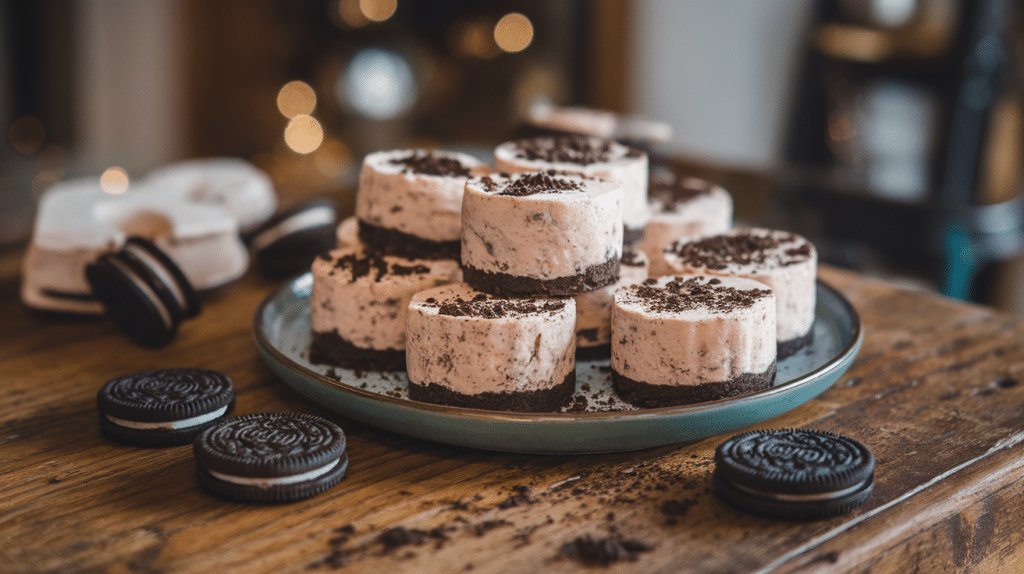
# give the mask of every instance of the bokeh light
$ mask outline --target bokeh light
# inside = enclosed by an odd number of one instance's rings
[[[359,0],[359,6],[360,10],[367,19],[374,22],[382,22],[387,20],[395,13],[397,6],[397,0]]]
[[[343,23],[350,27],[357,28],[364,26],[371,21],[365,16],[360,8],[360,0],[339,0],[337,7],[337,15]]]
[[[313,158],[314,165],[318,172],[324,176],[333,179],[341,178],[353,164],[352,150],[342,141],[336,138],[327,136]]]
[[[112,194],[121,194],[127,191],[130,181],[126,170],[120,167],[112,166],[105,170],[100,177],[100,186],[105,193]]]
[[[277,97],[277,105],[279,110],[285,117],[290,118],[300,115],[310,115],[316,107],[317,99],[315,92],[311,86],[303,81],[296,80],[287,83],[280,90]]]
[[[417,94],[417,88],[411,67],[404,57],[395,52],[376,48],[367,48],[356,54],[336,84],[335,89],[337,97],[342,104],[349,106],[358,113],[367,117],[378,120],[393,119],[407,112],[415,102]]]
[[[533,37],[533,27],[531,21],[524,15],[520,13],[509,13],[502,17],[494,27],[494,40],[503,51],[511,53],[520,52],[531,44]]]
[[[285,129],[284,136],[285,141],[289,148],[297,153],[306,154],[313,152],[319,147],[323,140],[324,136],[323,129],[319,122],[314,118],[308,115],[297,115],[291,119]]]
[[[30,155],[35,153],[40,150],[45,142],[46,135],[46,131],[41,121],[32,116],[23,116],[14,121],[9,130],[9,139],[13,148],[20,153]]]
[[[42,172],[46,172],[61,175],[67,171],[68,163],[68,159],[66,150],[60,146],[50,145],[42,149],[39,153],[36,159],[37,168]]]

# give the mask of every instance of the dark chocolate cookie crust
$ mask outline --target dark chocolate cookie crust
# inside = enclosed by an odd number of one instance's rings
[[[485,271],[464,263],[462,264],[463,280],[472,287],[477,290],[496,295],[518,295],[551,296],[559,297],[576,295],[598,289],[614,283],[619,280],[620,259],[614,258],[603,263],[591,266],[576,275],[545,280],[499,272]]]
[[[575,356],[577,361],[583,361],[606,360],[610,358],[611,352],[611,347],[610,342],[593,346],[583,346],[577,345]]]
[[[641,242],[645,235],[645,228],[635,228],[624,226],[623,231],[623,241],[625,246],[631,246]]]
[[[340,336],[335,329],[329,332],[313,332],[309,356],[311,363],[332,365],[348,369],[377,372],[394,372],[406,370],[405,350],[392,349],[382,350],[368,349],[357,347]]]
[[[461,258],[461,239],[450,241],[434,241],[422,238],[393,229],[378,226],[359,220],[359,239],[368,249],[386,255],[392,255],[415,259],[453,259],[457,261]]]
[[[527,412],[554,412],[567,403],[574,393],[576,380],[575,371],[570,371],[562,382],[548,389],[518,392],[485,392],[478,395],[470,395],[456,392],[436,383],[419,384],[409,381],[409,395],[412,400],[450,406],[500,411]]]
[[[706,383],[698,385],[660,385],[637,381],[622,375],[612,368],[611,373],[613,385],[620,398],[636,406],[644,408],[654,408],[707,402],[752,393],[770,388],[774,382],[777,366],[773,363],[766,371],[760,374],[744,373],[728,381]]]
[[[807,347],[813,342],[814,336],[814,328],[812,324],[811,329],[804,335],[785,341],[778,342],[777,349],[777,360],[782,360],[795,354],[799,351]]]

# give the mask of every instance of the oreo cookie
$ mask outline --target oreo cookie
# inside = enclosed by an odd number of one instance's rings
[[[873,489],[875,460],[872,453],[864,444],[850,437],[824,431],[800,429],[757,430],[740,434],[725,441],[716,449],[714,479],[716,492],[721,499],[739,509],[770,518],[796,520],[810,520],[827,518],[847,512],[863,504]]]
[[[232,380],[224,374],[209,370],[190,368],[177,368],[141,371],[110,380],[98,391],[97,398],[101,430],[111,440],[133,446],[159,447],[189,444],[201,433],[223,419],[234,406],[234,390]]]
[[[340,427],[325,419],[311,415],[292,413],[261,413],[230,418],[200,435],[192,444],[197,464],[197,480],[204,489],[218,497],[233,501],[256,502],[283,502],[299,500],[318,494],[337,484],[343,478],[348,466],[345,435]]]
[[[335,204],[331,200],[319,199],[301,203],[277,215],[242,237],[254,252],[255,263],[260,272],[269,277],[283,278],[308,270],[315,256],[335,247],[338,216]]]
[[[157,348],[165,345],[175,336],[181,320],[197,315],[201,308],[198,295],[186,276],[170,257],[150,241],[140,237],[129,237],[119,251],[104,254],[85,268],[86,277],[94,296],[102,302],[108,314],[131,339],[143,346]]]

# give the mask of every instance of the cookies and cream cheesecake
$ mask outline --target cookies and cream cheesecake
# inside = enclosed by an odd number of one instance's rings
[[[406,310],[414,293],[461,278],[458,263],[449,259],[411,259],[367,252],[360,248],[340,248],[319,255],[312,264],[313,283],[310,302],[312,337],[310,357],[313,362],[340,366],[346,368],[379,371],[396,371],[404,368],[406,338],[405,333]]]
[[[575,303],[572,298],[532,297],[499,297],[477,291],[462,282],[424,290],[412,297],[408,310],[406,352],[410,399],[459,407],[528,412],[555,411],[570,398],[575,388]]]
[[[679,239],[714,235],[725,232],[732,227],[733,203],[731,195],[720,186],[699,178],[678,176],[667,172],[651,178],[649,189],[649,202],[652,214],[639,248],[646,253],[650,261],[650,273],[653,277],[673,273],[664,258],[664,247]]]
[[[612,314],[611,374],[614,387],[621,398],[639,407],[651,408],[718,400],[769,388],[774,380],[776,364],[775,323],[775,296],[768,286],[747,278],[698,275],[681,275],[650,279],[642,284],[625,287],[616,292]]]
[[[459,152],[406,149],[370,153],[364,159],[359,180],[355,209],[361,240],[370,247],[392,254],[414,257],[423,256],[457,258],[459,249],[462,198],[466,182],[470,177],[489,172],[489,167],[473,157]]]
[[[633,243],[641,237],[650,217],[648,202],[648,156],[644,153],[611,140],[581,135],[544,136],[542,137],[506,142],[495,148],[495,171],[506,173],[553,170],[618,181],[623,187],[622,219],[626,243]]]
[[[611,310],[613,305],[615,292],[622,287],[641,283],[648,278],[648,259],[642,251],[624,251],[620,263],[620,279],[611,285],[573,297],[576,302],[576,331],[577,359],[589,360],[608,357],[610,352],[611,330]]]
[[[664,252],[666,261],[675,272],[744,277],[762,282],[774,289],[777,308],[777,333],[778,353],[780,361],[812,343],[815,313],[817,256],[814,246],[806,238],[790,232],[760,228],[744,228],[705,238],[678,241],[669,245]]]
[[[463,201],[461,257],[465,281],[480,291],[499,294],[570,296],[600,288],[618,281],[623,241],[621,214],[623,187],[615,181],[551,172],[496,174],[471,179],[466,185]]]

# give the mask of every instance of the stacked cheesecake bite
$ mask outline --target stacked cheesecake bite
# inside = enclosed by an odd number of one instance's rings
[[[462,262],[465,283],[431,289],[415,295],[409,308],[407,359],[411,399],[480,408],[521,411],[551,411],[568,402],[575,388],[576,301],[571,297],[606,287],[618,281],[622,246],[622,186],[615,182],[551,171],[485,176],[468,181],[463,202]]]
[[[355,221],[345,220],[339,227],[339,247],[318,257],[312,265],[311,321],[313,333],[310,356],[313,361],[352,369],[376,371],[398,371],[405,370],[406,314],[412,295],[425,289],[461,279],[458,261],[462,191],[471,174],[487,170],[481,162],[465,154],[419,150],[397,150],[370,154],[364,160],[357,196]]]

